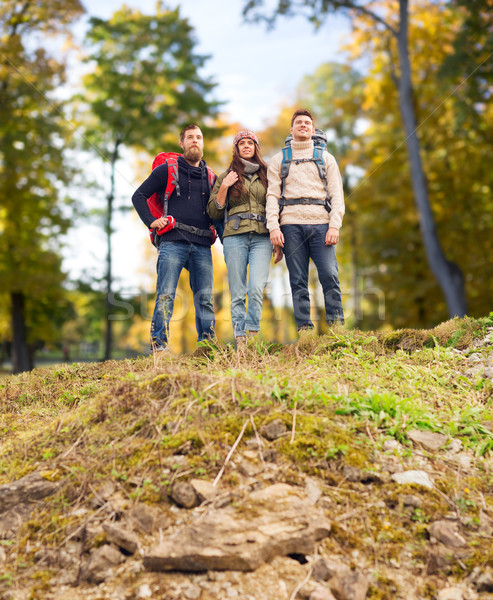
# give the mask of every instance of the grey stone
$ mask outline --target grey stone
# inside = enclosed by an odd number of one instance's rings
[[[466,546],[466,541],[460,533],[459,530],[459,523],[452,521],[440,520],[433,523],[427,528],[431,536],[448,547],[455,548],[460,548]]]
[[[433,484],[429,476],[426,472],[418,470],[410,470],[399,473],[392,474],[391,479],[397,483],[403,485],[410,484],[414,484],[423,486],[432,490]]]
[[[174,502],[179,506],[186,508],[192,508],[196,506],[200,503],[199,499],[196,494],[194,488],[190,483],[184,482],[180,482],[173,485],[171,490],[170,495]]]
[[[131,554],[135,554],[138,550],[139,546],[136,536],[130,531],[119,525],[105,523],[103,526],[104,532],[105,530],[107,540],[115,545]]]
[[[5,512],[21,504],[29,504],[37,502],[54,493],[60,486],[60,482],[52,482],[44,479],[39,472],[34,472],[14,482],[0,486],[0,514]]]
[[[487,568],[478,578],[476,582],[476,588],[478,592],[493,592],[493,571],[491,568]]]
[[[82,578],[92,583],[101,583],[111,575],[112,569],[115,566],[122,563],[125,559],[124,555],[116,548],[114,546],[106,544],[96,549],[92,552],[86,565],[82,572]]]
[[[242,461],[238,466],[238,471],[245,477],[254,477],[258,475],[258,474],[262,472],[262,467],[249,461]]]
[[[217,487],[212,484],[214,483],[201,479],[193,479],[189,482],[200,502],[209,501],[213,499],[217,495],[218,491]]]
[[[334,596],[330,590],[325,587],[321,585],[317,585],[311,593],[308,600],[336,600]]]
[[[146,534],[150,534],[160,529],[164,530],[169,526],[170,520],[159,508],[142,503],[138,503],[130,510],[128,515],[134,527]]]
[[[322,496],[322,491],[315,480],[311,478],[307,478],[305,485],[305,492],[307,499],[311,504],[315,505]]]
[[[145,583],[138,587],[135,597],[136,597],[136,600],[144,600],[152,598],[153,594],[153,593],[149,584]]]
[[[408,506],[414,508],[421,508],[423,504],[422,500],[418,496],[410,494],[405,494],[402,499],[404,507]]]
[[[459,588],[455,587],[451,587],[449,588],[445,588],[441,590],[438,594],[437,600],[464,600],[464,595],[463,591]]]
[[[368,579],[364,574],[358,571],[346,571],[335,576],[329,580],[328,584],[332,593],[336,596],[337,600],[365,600],[369,585]]]
[[[312,572],[312,578],[316,581],[327,581],[339,573],[345,572],[348,573],[350,572],[350,568],[346,565],[334,560],[324,558],[317,561],[314,566]]]
[[[393,439],[388,439],[383,442],[382,449],[385,451],[390,451],[395,450],[401,447],[401,445],[397,440]]]
[[[330,523],[321,511],[300,498],[298,489],[284,484],[277,484],[251,494],[246,505],[212,510],[207,515],[196,517],[191,524],[180,529],[144,556],[144,565],[148,570],[159,571],[179,570],[184,571],[228,570],[251,571],[278,556],[297,554],[307,555],[314,552],[316,542],[330,534]]]
[[[382,477],[376,473],[371,472],[349,465],[344,465],[343,470],[343,475],[348,481],[353,482],[360,482],[366,484],[376,482],[382,482]]]
[[[422,446],[426,449],[430,451],[436,451],[445,446],[446,442],[447,444],[448,437],[442,434],[428,431],[416,430],[411,430],[407,432],[407,437],[413,441],[413,442]]]
[[[286,427],[283,422],[279,419],[275,419],[267,424],[262,426],[260,430],[261,434],[270,441],[273,441],[284,435],[287,432]]]
[[[483,372],[483,376],[484,378],[493,379],[493,367],[486,367]]]

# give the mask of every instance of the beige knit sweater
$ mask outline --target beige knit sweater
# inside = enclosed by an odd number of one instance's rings
[[[322,224],[329,223],[329,227],[340,229],[345,210],[342,181],[339,169],[335,159],[330,153],[324,151],[323,158],[327,171],[327,180],[332,209],[330,215],[324,206],[318,205],[302,205],[284,206],[281,215],[281,225],[292,224]],[[289,199],[304,197],[325,199],[326,194],[323,182],[318,173],[318,166],[313,161],[297,164],[292,161],[286,182],[285,197]],[[268,167],[268,185],[266,205],[267,228],[271,231],[279,228],[279,207],[278,200],[281,194],[281,180],[280,173],[282,158],[282,151],[272,158]],[[291,145],[293,158],[311,158],[313,154],[313,140],[298,142],[292,141]]]

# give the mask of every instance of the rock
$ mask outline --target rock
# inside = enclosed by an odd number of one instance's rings
[[[135,554],[137,552],[139,547],[137,539],[133,532],[129,531],[118,525],[104,523],[103,526],[104,532],[105,530],[107,540],[120,548],[131,554]]]
[[[136,600],[145,600],[149,598],[152,598],[153,594],[153,593],[149,585],[150,584],[145,583],[141,585],[140,585],[136,592],[135,596]]]
[[[213,500],[218,493],[218,489],[210,482],[205,480],[199,479],[191,479],[190,483],[196,495],[200,502],[209,501]]]
[[[469,470],[470,469],[472,465],[473,457],[472,455],[466,452],[461,452],[454,456],[454,459],[458,466],[465,470]]]
[[[423,486],[430,489],[433,489],[433,484],[426,472],[417,470],[411,470],[392,474],[391,479],[397,483],[402,485],[411,484],[415,484]]]
[[[113,567],[123,562],[125,559],[124,555],[117,549],[114,546],[106,544],[96,549],[92,552],[86,565],[82,573],[82,578],[91,583],[100,583],[110,576]]]
[[[479,522],[481,530],[484,535],[491,536],[493,535],[493,520],[482,510],[480,510],[479,515]]]
[[[322,496],[322,492],[320,488],[315,480],[311,478],[307,478],[305,485],[305,494],[309,503],[315,505]]]
[[[466,546],[466,541],[459,532],[459,523],[451,521],[441,520],[433,523],[427,528],[431,536],[448,547],[453,548],[460,548]]]
[[[397,440],[393,439],[388,439],[383,442],[382,449],[385,451],[391,451],[399,449],[401,445]]]
[[[238,466],[238,470],[243,476],[248,478],[256,476],[263,471],[261,465],[255,464],[249,461],[242,461]]]
[[[8,539],[15,535],[24,522],[28,521],[32,510],[32,505],[28,504],[19,504],[19,505],[7,511],[0,515],[0,537]]]
[[[338,600],[365,600],[369,585],[368,580],[364,574],[358,571],[346,571],[331,578],[328,583],[331,591]]]
[[[173,485],[171,490],[170,495],[173,500],[178,506],[186,508],[192,508],[196,506],[200,503],[196,493],[193,486],[189,483],[185,482],[180,482]]]
[[[309,600],[336,600],[334,596],[329,589],[321,585],[317,585],[309,596]]]
[[[183,591],[183,595],[186,600],[197,600],[199,599],[201,594],[201,588],[195,585],[193,585],[188,587]]]
[[[476,582],[476,588],[478,592],[493,592],[493,569],[487,568],[478,578]]]
[[[276,556],[313,554],[316,542],[330,534],[330,523],[321,511],[299,497],[298,489],[284,484],[277,484],[252,493],[243,506],[210,510],[209,514],[196,517],[191,524],[180,529],[144,556],[144,567],[154,571],[168,571],[172,570],[191,571],[222,570],[253,571],[263,563],[270,561]]]
[[[493,367],[486,367],[483,372],[483,378],[493,379]]]
[[[327,581],[339,573],[346,572],[350,572],[350,568],[347,566],[337,561],[329,559],[319,559],[315,564],[312,571],[312,578],[316,581]]]
[[[447,446],[446,451],[447,449],[448,454],[455,454],[459,453],[462,449],[463,448],[463,444],[461,440],[456,438],[453,438],[449,443]]]
[[[444,588],[438,593],[437,600],[464,600],[464,595],[463,591],[459,588],[455,587],[451,587],[449,588]]]
[[[445,435],[428,431],[418,430],[411,430],[407,432],[407,437],[413,441],[413,442],[422,446],[426,449],[430,451],[436,451],[444,447],[448,439]]]
[[[0,514],[17,507],[21,504],[31,504],[43,499],[48,496],[53,494],[60,486],[60,482],[52,482],[43,478],[39,472],[34,472],[14,482],[0,486]]]
[[[409,494],[407,494],[403,496],[403,507],[421,508],[423,504],[422,500],[418,496]]]
[[[264,437],[270,441],[273,441],[286,434],[286,427],[280,419],[276,419],[261,427],[260,432]]]
[[[443,573],[449,573],[457,561],[453,550],[447,547],[439,545],[434,545],[428,552],[428,557],[426,571],[428,575],[440,575]]]
[[[363,470],[353,466],[349,465],[344,465],[343,470],[343,475],[348,481],[353,482],[359,482],[367,484],[375,482],[382,483],[382,478],[379,474]]]
[[[132,524],[135,527],[144,533],[150,534],[160,529],[165,530],[170,524],[169,519],[159,508],[142,503],[138,503],[130,510],[128,515]]]

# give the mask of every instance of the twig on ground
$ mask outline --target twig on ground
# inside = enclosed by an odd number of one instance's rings
[[[290,443],[291,445],[294,441],[294,439],[296,431],[296,421],[297,407],[297,403],[296,400],[294,405],[293,412],[293,416],[292,427]]]
[[[224,472],[225,468],[234,452],[240,441],[249,422],[249,419],[245,421],[245,422],[242,428],[238,437],[229,452],[221,469],[213,482],[213,486],[216,486],[222,476]]]
[[[260,458],[263,465],[265,464],[264,462],[262,450],[262,442],[259,435],[253,419],[253,415],[250,415],[250,420],[255,434],[259,452]]]
[[[307,574],[303,580],[295,587],[290,597],[290,600],[295,600],[296,597],[298,593],[302,588],[309,580],[311,577],[313,570],[313,566],[311,566]]]

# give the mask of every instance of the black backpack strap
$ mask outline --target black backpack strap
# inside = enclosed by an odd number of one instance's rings
[[[198,236],[205,237],[212,239],[213,237],[213,232],[209,229],[202,229],[192,226],[180,223],[181,222],[176,222],[175,227],[177,229],[183,230]]]
[[[225,217],[225,223],[235,220],[235,224],[233,225],[233,229],[235,230],[239,229],[240,221],[245,219],[254,220],[266,224],[266,218],[265,216],[253,213],[238,213],[232,216]]]

